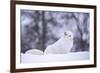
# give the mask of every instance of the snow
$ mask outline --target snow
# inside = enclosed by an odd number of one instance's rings
[[[25,54],[29,54],[38,55],[43,55],[44,54],[41,50],[37,49],[30,49],[32,50],[28,50]]]
[[[50,54],[44,55],[46,54],[42,55],[38,55],[26,54],[28,53],[24,54],[21,54],[21,63],[36,63],[49,62],[56,62],[69,61],[82,60],[88,60],[89,58],[89,52],[85,51],[87,52],[73,52],[65,54]]]

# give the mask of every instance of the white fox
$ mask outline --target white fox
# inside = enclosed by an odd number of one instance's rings
[[[58,41],[51,45],[50,45],[45,49],[44,54],[64,54],[70,52],[73,46],[73,33],[69,31],[65,31],[63,35]]]

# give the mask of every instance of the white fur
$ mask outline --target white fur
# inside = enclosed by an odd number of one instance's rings
[[[44,53],[47,54],[64,54],[70,52],[72,47],[73,47],[73,33],[69,31],[65,31],[63,36],[56,42],[53,44],[48,46],[45,51]]]
[[[30,50],[29,50],[25,53],[28,54],[39,55],[43,55],[43,52],[40,50],[36,49],[32,49]]]

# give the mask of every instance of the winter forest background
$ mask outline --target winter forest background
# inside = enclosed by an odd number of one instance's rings
[[[31,10],[26,10],[22,9],[20,12],[21,14],[20,18],[21,16],[21,52],[24,53],[28,50],[33,49],[38,49],[44,51],[48,45],[50,45],[56,42],[62,35],[64,31],[68,30],[72,32],[73,32],[74,36],[74,44],[72,50],[73,52],[82,51],[89,51],[89,45],[90,33],[89,29],[90,21],[89,22],[90,18],[89,13],[71,12],[52,11],[47,11]]]

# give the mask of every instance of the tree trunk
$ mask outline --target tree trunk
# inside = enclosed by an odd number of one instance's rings
[[[42,35],[41,42],[42,46],[41,44],[42,47],[40,48],[44,51],[46,47],[45,48],[45,44],[46,40],[45,41],[46,35],[46,25],[45,16],[45,12],[43,11],[42,10],[41,15],[42,27]]]

